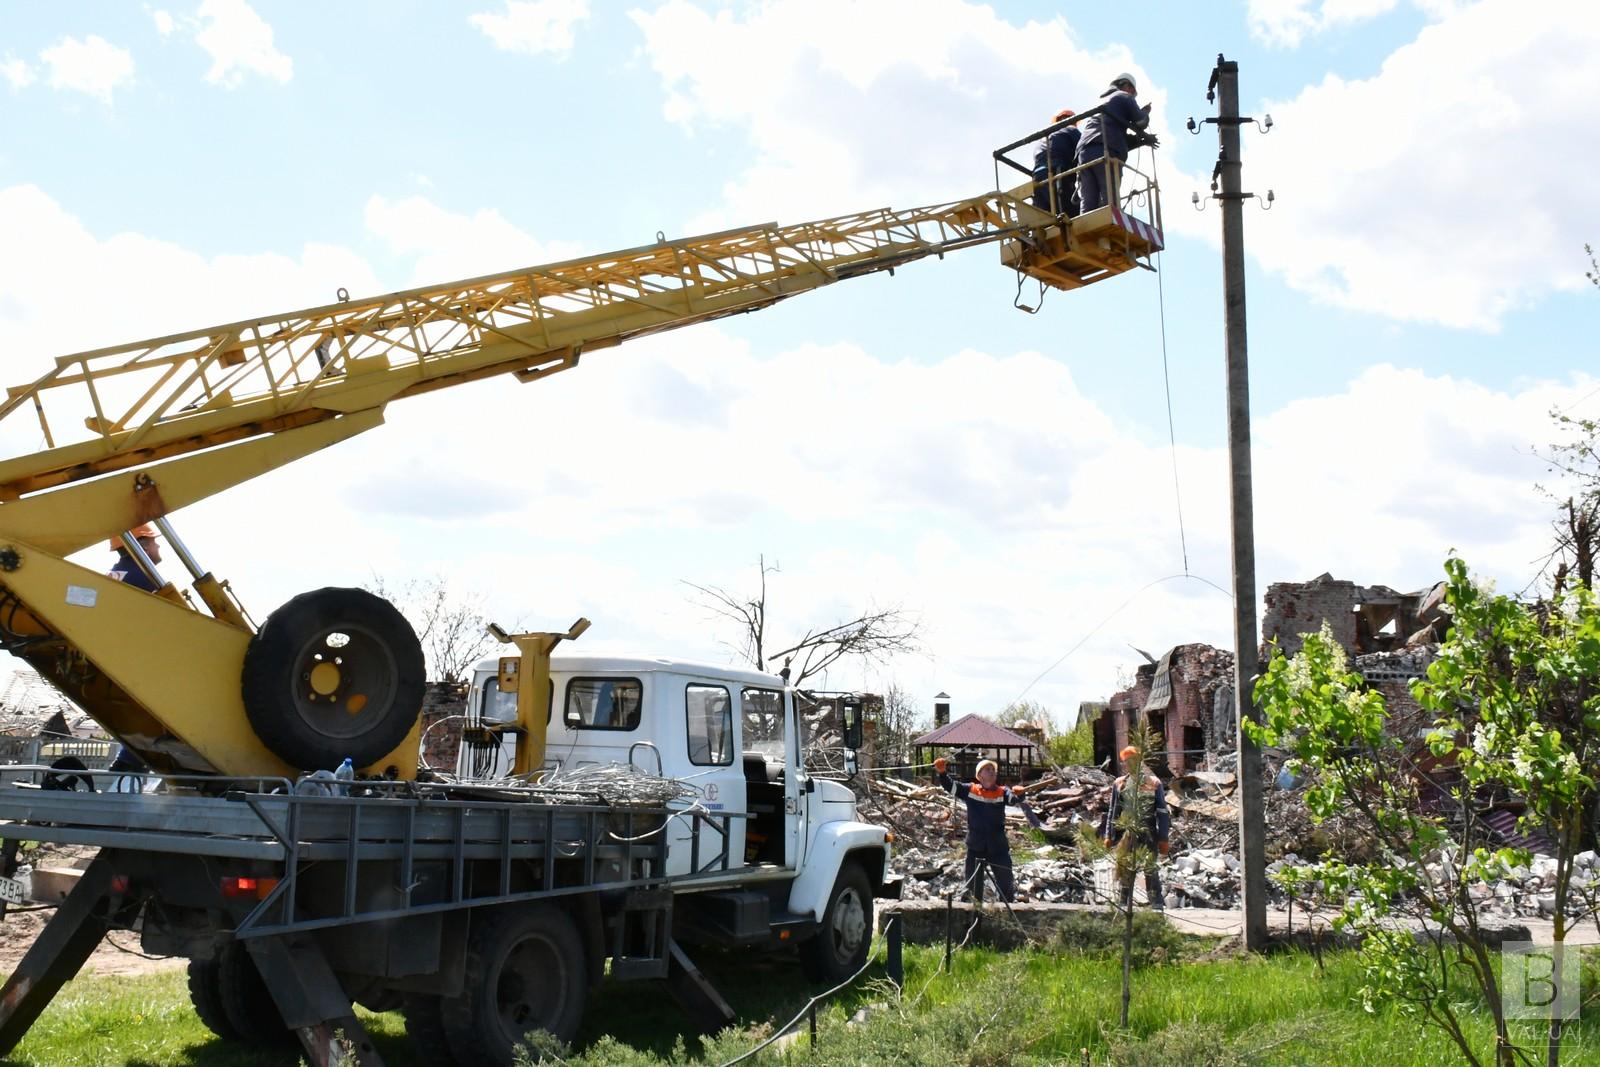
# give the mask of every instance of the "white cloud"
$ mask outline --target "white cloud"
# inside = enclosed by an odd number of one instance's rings
[[[1168,450],[1085,397],[1066,366],[1035,354],[946,349],[912,361],[846,344],[761,351],[708,325],[590,354],[576,370],[524,387],[504,378],[393,404],[384,427],[179,514],[177,525],[205,565],[230,578],[256,617],[307,587],[441,573],[459,589],[488,592],[492,617],[545,629],[585,613],[597,621],[583,645],[724,659],[720,636],[678,580],[746,588],[757,552],[781,562],[773,599],[775,634],[841,616],[872,601],[915,609],[927,629],[927,652],[869,672],[837,671],[828,685],[878,684],[892,676],[924,697],[943,687],[967,710],[995,711],[1090,630],[1101,629],[1031,693],[1061,713],[1112,690],[1131,643],[1156,651],[1186,640],[1230,641],[1228,600],[1197,581],[1158,581],[1179,571]],[[1452,546],[1504,588],[1522,588],[1545,541],[1548,506],[1531,489],[1544,472],[1527,447],[1550,436],[1546,412],[1595,391],[1594,377],[1496,392],[1465,381],[1379,366],[1336,393],[1260,414],[1255,429],[1258,585],[1321,573],[1412,589],[1431,583]],[[239,253],[209,258],[147,235],[93,233],[40,189],[0,189],[0,286],[0,350],[11,354],[11,381],[25,381],[59,352],[322,302],[341,283],[358,295],[395,287],[347,249],[309,246],[295,256]],[[491,211],[465,215],[416,198],[368,203],[368,227],[409,261],[447,266],[480,238],[508,259],[543,258],[550,250]],[[1217,447],[1180,451],[1193,572],[1227,582],[1226,453]],[[284,516],[268,554],[239,539],[263,514]],[[37,447],[33,437],[0,439],[7,455]],[[96,316],[78,315],[81,292],[99,293]],[[82,557],[92,567],[107,563],[97,548]]]
[[[1367,21],[1390,12],[1399,5],[1399,0],[1248,0],[1247,19],[1252,36],[1270,46],[1290,48],[1298,47],[1306,38]],[[1458,0],[1411,0],[1412,5],[1430,19],[1446,18],[1461,6]]]
[[[256,74],[285,84],[293,77],[293,60],[275,47],[273,30],[245,0],[202,0],[196,14],[200,24],[194,39],[211,58],[212,64],[205,75],[206,81],[232,89],[240,86],[247,74]]]
[[[169,36],[176,30],[176,21],[171,13],[163,9],[150,9],[147,5],[146,10],[152,20],[159,35],[164,38]]]
[[[28,63],[11,55],[7,55],[4,60],[0,60],[0,77],[4,77],[14,92],[27,87],[36,80],[36,73]]]
[[[644,52],[666,88],[665,115],[692,130],[729,125],[747,131],[755,153],[750,167],[723,190],[717,217],[693,220],[690,228],[751,218],[812,218],[886,203],[901,207],[972,195],[994,186],[990,152],[1001,143],[1047,124],[1059,107],[1092,105],[1112,74],[1126,69],[1136,76],[1161,128],[1165,97],[1124,45],[1087,48],[1062,18],[1014,25],[989,7],[955,0],[890,0],[864,5],[841,0],[783,0],[736,10],[684,0],[671,0],[652,10],[630,12],[644,36]]]
[[[134,73],[134,60],[129,52],[108,42],[97,35],[91,35],[83,40],[67,37],[40,52],[40,59],[48,70],[47,83],[53,88],[83,92],[110,104],[114,90],[131,84]]]
[[[1397,0],[1281,0],[1248,0],[1247,19],[1252,36],[1270,45],[1294,48],[1306,38],[1340,26],[1366,20],[1388,12],[1396,6]]]
[[[414,257],[411,284],[418,285],[458,278],[471,277],[571,258],[580,253],[576,245],[566,242],[544,242],[525,232],[493,210],[481,210],[469,216],[445,210],[421,195],[394,200],[377,194],[369,199],[365,208],[365,223],[369,231],[384,240],[393,253]]]
[[[1330,303],[1397,319],[1493,330],[1508,312],[1531,306],[1551,291],[1581,286],[1581,244],[1594,233],[1598,219],[1586,177],[1600,161],[1600,115],[1591,104],[1600,94],[1600,5],[1566,0],[1529,7],[1511,0],[1486,0],[1422,30],[1416,39],[1388,57],[1377,74],[1357,81],[1329,75],[1291,100],[1261,104],[1278,122],[1271,136],[1248,138],[1246,164],[1251,188],[1277,190],[1278,208],[1266,216],[1251,215],[1251,252],[1297,287]],[[1197,225],[1177,211],[1179,225]]]
[[[469,16],[469,22],[480,30],[501,50],[534,54],[549,53],[563,56],[574,47],[574,25],[590,17],[588,0],[507,0],[503,12],[482,12]]]

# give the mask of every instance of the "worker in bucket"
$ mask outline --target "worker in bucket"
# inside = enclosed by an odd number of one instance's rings
[[[1080,212],[1087,213],[1105,205],[1118,203],[1121,171],[1131,149],[1146,145],[1157,147],[1159,143],[1156,137],[1145,132],[1150,118],[1150,105],[1140,107],[1136,102],[1137,86],[1131,74],[1119,73],[1113,77],[1110,87],[1102,94],[1104,101],[1097,112],[1085,120],[1077,148],[1078,179]]]
[[[127,585],[150,592],[156,591],[157,585],[143,570],[119,538],[113,538],[109,544],[110,549],[117,553],[117,560],[111,569],[107,572],[108,576]],[[152,563],[161,563],[161,554],[155,528],[147,523],[135,527],[128,532],[137,542]]]
[[[1015,897],[1012,862],[1006,830],[1005,806],[1020,806],[1031,826],[1038,827],[1039,822],[1020,790],[997,785],[998,767],[993,760],[985,759],[976,766],[976,781],[969,783],[956,781],[948,774],[948,761],[942,757],[933,762],[939,786],[965,802],[968,822],[964,883],[968,898],[981,901],[984,895],[984,884],[977,877],[981,864],[986,864],[993,875],[1001,900],[1008,903]]]
[[[1074,217],[1078,212],[1077,184],[1071,173],[1076,161],[1076,153],[1081,133],[1074,124],[1055,131],[1041,141],[1036,151],[1033,167],[1034,189],[1032,199],[1034,206],[1053,213]],[[1052,125],[1072,118],[1075,113],[1071,108],[1058,111],[1052,119]]]
[[[1159,859],[1169,854],[1170,813],[1162,781],[1145,766],[1139,749],[1131,744],[1120,751],[1126,772],[1114,781],[1101,827],[1101,838],[1106,847],[1113,850],[1122,884],[1122,905],[1131,908],[1135,862],[1143,861],[1147,894],[1153,910],[1164,911],[1165,905],[1159,870]],[[1137,783],[1138,798],[1132,828],[1123,817],[1129,800],[1129,779]]]

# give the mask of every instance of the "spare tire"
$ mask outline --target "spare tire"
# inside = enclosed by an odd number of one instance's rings
[[[299,770],[333,769],[348,756],[357,767],[368,765],[392,751],[408,734],[420,713],[425,681],[424,655],[413,628],[391,603],[362,589],[327,588],[298,595],[271,614],[247,648],[241,682],[244,706],[256,734],[270,750]]]

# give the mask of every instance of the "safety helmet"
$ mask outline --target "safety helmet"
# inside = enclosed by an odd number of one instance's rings
[[[1123,71],[1114,76],[1109,83],[1113,89],[1122,84],[1126,83],[1131,91],[1137,92],[1136,81],[1132,75]]]
[[[1137,747],[1130,745],[1123,748],[1120,753],[1120,758],[1126,760],[1132,757],[1139,755],[1139,751]]]
[[[144,523],[138,525],[126,532],[136,540],[147,538],[153,539],[158,535],[155,527],[149,523]],[[120,537],[113,537],[108,543],[108,547],[113,551],[119,551],[123,546]]]
[[[990,759],[984,759],[977,764],[976,773],[980,775],[986,768],[994,771],[998,774],[998,766],[994,760]]]
[[[1071,117],[1075,116],[1075,110],[1068,108],[1063,108],[1054,115],[1052,122],[1058,122]]]

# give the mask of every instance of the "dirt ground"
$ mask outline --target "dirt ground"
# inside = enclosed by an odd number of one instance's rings
[[[85,975],[137,975],[184,967],[187,961],[180,958],[149,958],[141,951],[137,932],[115,931],[107,934],[79,973]],[[0,973],[7,974],[13,971],[46,924],[55,914],[54,908],[29,905],[9,907],[0,928]],[[69,867],[92,858],[96,850],[91,848],[43,846],[23,859],[37,867]]]

